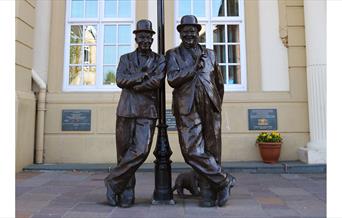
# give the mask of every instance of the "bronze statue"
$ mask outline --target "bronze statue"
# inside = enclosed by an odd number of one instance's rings
[[[231,188],[235,185],[235,178],[229,174],[223,172],[221,165],[221,109],[224,92],[224,83],[222,74],[219,70],[213,50],[204,48],[198,44],[201,25],[197,23],[197,18],[192,15],[182,16],[181,23],[177,26],[182,42],[178,47],[169,50],[166,54],[166,70],[168,83],[174,88],[172,108],[176,119],[180,145],[182,154],[186,162],[198,173],[201,196],[200,206],[206,207],[219,206],[224,206],[228,200]]]
[[[176,179],[175,182],[175,184],[172,190],[173,191],[177,190],[178,195],[183,198],[185,197],[184,193],[184,189],[186,189],[194,196],[198,196],[200,193],[198,189],[199,185],[198,182],[198,178],[197,174],[193,171],[187,171],[189,172],[184,172],[179,174]]]
[[[139,20],[136,25],[136,30],[133,31],[138,48],[133,52],[121,56],[116,75],[116,80],[117,84],[122,90],[117,110],[116,131],[117,165],[105,179],[105,185],[107,189],[106,195],[108,204],[114,206],[129,207],[134,204],[135,173],[138,168],[146,159],[150,151],[158,114],[158,109],[157,94],[160,83],[165,77],[165,60],[163,56],[152,52],[151,47],[153,41],[152,37],[155,33],[152,28],[152,23],[148,20]]]

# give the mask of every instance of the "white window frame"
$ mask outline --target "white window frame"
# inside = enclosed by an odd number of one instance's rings
[[[212,5],[210,0],[207,0],[206,3],[205,17],[197,17],[199,24],[205,25],[206,29],[206,48],[213,49],[213,25],[216,24],[228,25],[230,24],[235,25],[239,25],[240,43],[240,64],[241,80],[241,84],[225,84],[224,87],[225,91],[247,91],[247,76],[246,53],[245,27],[244,3],[244,0],[239,0],[239,16],[233,17],[211,17],[212,10],[211,5]],[[178,16],[178,12],[179,0],[175,0],[174,29],[174,46],[178,46],[181,42],[179,34],[176,28],[180,21],[181,17]],[[228,49],[226,52],[226,56],[228,56]],[[226,65],[227,67],[230,65]]]
[[[63,92],[103,92],[122,91],[117,85],[103,85],[103,62],[104,40],[104,25],[106,24],[110,25],[111,24],[115,25],[126,24],[131,26],[131,30],[133,31],[135,27],[136,12],[135,3],[136,0],[131,0],[131,17],[123,18],[104,18],[104,6],[105,0],[98,0],[98,17],[94,18],[71,18],[71,4],[72,0],[66,0],[65,32],[64,55],[63,80]],[[70,31],[71,25],[92,25],[96,26],[97,30],[96,49],[96,81],[95,85],[69,85],[69,77],[70,35]],[[134,34],[131,34],[131,48],[132,52],[135,48]],[[82,56],[83,59],[83,53]]]

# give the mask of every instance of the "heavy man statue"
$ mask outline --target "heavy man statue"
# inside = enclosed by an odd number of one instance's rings
[[[151,147],[156,121],[158,117],[157,100],[157,94],[160,83],[165,77],[164,69],[165,67],[165,61],[164,57],[153,52],[150,50],[153,40],[152,35],[156,33],[152,29],[152,23],[148,20],[139,20],[136,25],[136,30],[132,31],[136,35],[135,40],[139,47],[133,52],[121,56],[116,75],[116,80],[117,84],[122,90],[119,103],[117,109],[116,132],[117,165],[105,179],[105,183],[107,190],[106,196],[108,204],[113,206],[130,207],[134,202],[135,173],[139,166],[144,162],[148,155]]]
[[[182,41],[181,45],[166,52],[166,60],[167,64],[166,69],[168,83],[174,88],[173,93],[173,113],[175,115],[182,155],[187,163],[192,167],[199,176],[199,182],[201,197],[200,206],[207,207],[211,207],[216,205],[221,206],[225,205],[228,200],[230,193],[230,189],[234,186],[235,178],[228,174],[223,172],[221,165],[221,109],[224,91],[224,87],[223,78],[215,59],[215,55],[213,51],[202,47],[198,44],[201,27],[198,23],[196,17],[191,15],[182,16],[181,23],[177,27]]]

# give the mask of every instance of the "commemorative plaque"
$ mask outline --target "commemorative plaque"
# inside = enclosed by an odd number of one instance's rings
[[[248,109],[248,114],[249,130],[277,130],[277,110],[275,109]]]
[[[175,131],[177,130],[176,125],[175,117],[173,116],[172,111],[171,109],[166,109],[166,123],[168,126],[167,130],[170,131]]]
[[[90,131],[91,129],[91,110],[62,110],[62,131]]]

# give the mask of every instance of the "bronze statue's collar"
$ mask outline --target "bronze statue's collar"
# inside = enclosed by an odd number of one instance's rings
[[[135,53],[134,59],[134,63],[136,67],[138,67],[142,64],[140,62],[139,64],[139,59],[138,57],[139,55],[147,57],[147,59],[144,65],[146,67],[150,67],[152,65],[154,58],[154,57],[153,53],[151,49],[148,52],[144,53],[142,52],[137,48],[134,53]]]
[[[187,55],[185,54],[190,54],[193,59],[196,60],[196,58],[195,58],[193,53],[190,48],[186,48],[183,44],[182,42],[179,47],[179,51],[182,57],[184,57]],[[200,44],[197,44],[195,48],[200,50],[199,54],[204,56],[205,58],[207,55],[207,50],[203,48]]]
[[[137,54],[139,54],[139,55],[148,57],[152,56],[152,50],[150,49],[146,52],[142,52],[138,47],[136,50]]]

